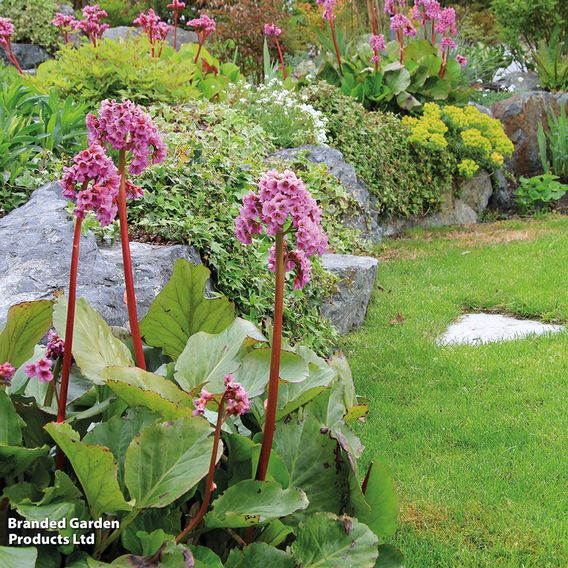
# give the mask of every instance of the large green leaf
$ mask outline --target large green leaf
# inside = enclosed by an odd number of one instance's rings
[[[190,396],[179,388],[172,382],[158,375],[132,367],[109,367],[103,371],[102,376],[106,383],[118,397],[125,401],[130,407],[143,406],[158,413],[165,418],[169,420],[185,416],[191,417],[195,406]]]
[[[244,480],[230,487],[213,502],[212,510],[205,516],[205,522],[208,527],[215,528],[232,528],[247,527],[273,519],[289,515],[308,506],[308,501],[304,492],[295,488],[283,489],[279,483],[271,481]]]
[[[202,265],[195,265],[183,259],[179,259],[175,264],[171,278],[158,295],[140,324],[141,333],[148,344],[162,348],[164,353],[175,359],[180,355],[190,337],[201,330],[210,333],[219,333],[229,325],[234,318],[234,305],[225,297],[209,299],[204,296],[205,285],[210,276],[210,271]]]
[[[367,568],[374,568],[378,555],[378,538],[366,525],[351,517],[338,517],[330,513],[318,513],[299,525],[296,539],[291,548],[295,560],[304,568],[344,568],[348,567]]]
[[[236,371],[240,363],[239,353],[243,348],[265,339],[253,324],[245,320],[237,318],[232,324],[219,334],[213,334],[201,332],[191,336],[176,363],[175,370],[175,379],[182,388],[189,392],[193,391],[201,385],[206,384],[209,391],[216,393],[221,392],[225,389],[223,380],[225,375]]]
[[[294,563],[292,557],[287,553],[265,543],[257,543],[255,542],[250,544],[243,549],[232,549],[225,564],[225,568],[252,568],[256,567],[275,568],[294,568]]]
[[[66,423],[48,423],[45,428],[68,458],[85,494],[93,518],[97,519],[104,513],[113,513],[130,510],[131,506],[126,502],[118,484],[117,475],[117,464],[111,451],[104,446],[88,445],[80,441],[79,434]]]
[[[365,498],[370,508],[370,512],[364,511],[357,512],[357,517],[368,525],[378,537],[385,538],[393,535],[396,531],[398,523],[398,515],[399,509],[397,496],[391,474],[385,464],[380,460],[376,458],[371,464],[369,473],[367,475],[367,485],[365,493]]]
[[[122,342],[113,335],[111,329],[97,312],[93,309],[85,298],[78,298],[76,305],[73,340],[73,355],[77,364],[85,376],[95,383],[100,385],[105,384],[100,373],[108,366],[134,366],[130,351]],[[54,323],[58,333],[61,337],[65,336],[67,308],[67,299],[62,297],[57,300],[54,311]]]
[[[126,453],[125,468],[125,482],[131,497],[135,500],[136,508],[159,507],[166,506],[195,486],[207,474],[213,445],[212,430],[208,423],[201,418],[179,418],[172,422],[149,425],[131,443]],[[222,444],[220,444],[217,456],[217,461],[222,456]]]
[[[6,445],[19,446],[22,442],[21,421],[14,407],[10,398],[5,389],[0,388],[0,445]]]
[[[0,546],[0,568],[30,568],[35,567],[38,553],[36,547],[8,547]]]
[[[405,568],[404,562],[404,558],[402,554],[398,549],[391,545],[387,544],[379,545],[379,557],[375,565],[375,568]]]
[[[144,408],[131,408],[125,417],[116,416],[105,422],[101,422],[85,435],[83,441],[88,444],[92,445],[94,444],[108,447],[111,451],[116,459],[118,464],[118,477],[119,483],[123,488],[124,484],[124,464],[126,452],[134,437],[146,426],[155,422],[160,416],[151,412]]]
[[[34,448],[28,448],[17,446],[6,446],[0,445],[0,477],[7,476],[13,476],[18,475],[29,469],[30,466],[38,459],[48,456],[49,452],[49,446],[45,446]]]
[[[405,68],[387,70],[388,65],[384,70],[384,82],[396,96],[407,89],[411,82],[411,77],[409,71]]]
[[[51,325],[52,317],[52,303],[49,299],[30,302],[25,302],[11,306],[8,311],[6,324],[0,335],[0,364],[7,362],[17,368],[33,355],[35,346],[45,334]]]

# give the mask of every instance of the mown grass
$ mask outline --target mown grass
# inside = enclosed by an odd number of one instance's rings
[[[450,322],[464,311],[491,310],[563,323],[568,321],[568,218],[552,217],[529,222],[517,221],[483,225],[470,230],[425,232],[419,231],[381,246],[377,253],[383,258],[379,270],[380,288],[376,289],[365,326],[345,339],[343,347],[351,362],[359,394],[371,399],[372,411],[360,430],[368,459],[376,453],[391,464],[401,501],[401,527],[393,540],[405,554],[407,567],[568,567],[568,333],[475,347],[468,346],[438,347],[434,342]]]

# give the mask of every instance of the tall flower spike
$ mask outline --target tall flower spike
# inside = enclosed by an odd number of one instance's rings
[[[11,37],[14,31],[14,27],[12,22],[10,18],[0,17],[0,45],[4,50],[10,62],[15,66],[19,73],[23,75],[23,71],[13,51],[11,44]]]
[[[197,63],[204,43],[208,36],[217,30],[215,20],[204,14],[198,18],[190,20],[187,24],[190,27],[194,28],[198,36],[198,49],[193,63]]]
[[[163,22],[153,9],[149,9],[147,13],[141,12],[133,22],[141,27],[143,31],[146,35],[150,44],[152,57],[158,56],[158,58],[161,54],[163,44],[169,32],[170,27],[167,23]],[[159,50],[155,50],[157,46]]]
[[[178,0],[174,0],[166,7],[173,12],[174,18],[174,49],[177,49],[177,31],[178,21],[180,13],[184,10],[186,6],[185,2]]]
[[[287,73],[284,59],[282,51],[278,37],[282,34],[282,29],[272,23],[270,24],[264,24],[264,35],[267,37],[273,37],[276,46],[278,51],[281,67],[283,74],[283,79],[286,80],[287,78]]]
[[[71,41],[69,35],[78,29],[79,23],[80,23],[74,16],[66,14],[60,13],[56,13],[55,18],[51,22],[51,24],[58,28],[60,33],[64,40],[65,44],[67,44]]]
[[[92,6],[85,6],[82,11],[84,19],[79,22],[77,28],[84,31],[92,43],[94,47],[97,47],[99,41],[105,31],[109,28],[109,24],[102,24],[101,22],[103,18],[108,16],[108,14],[105,10],[101,9],[99,5],[96,4]]]

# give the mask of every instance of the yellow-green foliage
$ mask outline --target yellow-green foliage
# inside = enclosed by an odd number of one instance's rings
[[[468,177],[473,175],[481,168],[494,171],[503,167],[505,156],[510,156],[515,148],[505,133],[500,122],[481,112],[474,105],[463,108],[449,105],[442,107],[434,103],[425,103],[422,117],[405,117],[402,122],[411,129],[410,141],[428,149],[439,150],[448,149],[457,157],[459,174]]]

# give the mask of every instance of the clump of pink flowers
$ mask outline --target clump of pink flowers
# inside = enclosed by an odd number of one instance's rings
[[[281,67],[283,74],[283,79],[286,80],[287,78],[287,73],[283,55],[282,51],[278,37],[282,34],[282,29],[277,26],[273,23],[264,25],[264,34],[266,37],[270,37],[274,38],[274,41],[278,51]]]
[[[149,9],[147,13],[141,12],[133,22],[141,27],[143,31],[146,35],[150,44],[152,57],[159,56],[161,55],[163,44],[169,32],[170,28],[168,24],[161,20],[159,16],[155,13],[153,9]]]
[[[79,22],[74,16],[61,13],[56,13],[55,18],[51,22],[54,26],[58,28],[60,33],[66,45],[70,43],[70,34],[78,30]]]
[[[74,213],[78,218],[83,219],[87,211],[93,211],[103,226],[110,224],[115,218],[118,212],[117,203],[120,181],[119,173],[112,159],[106,155],[105,151],[98,143],[94,142],[86,149],[82,151],[74,157],[72,166],[64,168],[64,175],[61,182],[63,187],[63,196],[74,201],[76,205]]]
[[[20,74],[23,74],[23,71],[13,51],[11,44],[11,37],[14,31],[14,27],[12,21],[8,18],[4,17],[0,17],[0,45],[4,50],[9,60],[16,68]]]
[[[199,60],[199,56],[206,39],[210,35],[216,31],[216,25],[215,20],[204,14],[198,18],[190,20],[187,24],[190,27],[194,28],[198,36],[198,49],[194,61],[195,64]]]
[[[108,13],[97,4],[92,6],[85,6],[82,11],[84,19],[79,21],[77,28],[84,32],[92,43],[94,47],[97,47],[99,41],[103,34],[109,27],[109,25],[101,23],[103,18],[108,16]]]
[[[342,66],[341,56],[337,39],[335,27],[335,21],[336,17],[334,11],[337,0],[317,0],[318,5],[323,6],[323,11],[322,18],[328,22],[334,46],[336,57],[338,63],[340,73],[341,72]]]
[[[195,416],[204,415],[207,403],[213,402],[219,407],[225,404],[225,411],[227,415],[238,416],[244,414],[250,410],[250,402],[247,393],[240,383],[234,381],[233,376],[229,374],[224,377],[225,390],[221,396],[210,393],[203,387],[200,393],[200,397],[194,401],[195,407],[193,413]]]
[[[296,270],[295,288],[300,289],[309,281],[310,267],[308,257],[316,254],[321,255],[327,250],[328,240],[320,225],[321,210],[300,179],[291,170],[280,173],[271,170],[263,176],[258,185],[258,193],[251,192],[244,197],[239,216],[235,219],[235,234],[242,243],[251,244],[253,235],[261,235],[266,228],[267,235],[274,236],[281,232],[286,237],[295,233],[296,250],[284,251],[284,264],[286,271]],[[274,246],[270,251],[269,268],[275,270]]]
[[[375,64],[375,70],[378,71],[378,64],[381,60],[380,52],[385,49],[385,40],[383,34],[373,34],[369,40],[369,44],[373,51],[373,55],[371,58],[371,62]]]
[[[64,355],[65,347],[65,343],[63,339],[59,337],[55,331],[51,330],[48,334],[47,338],[46,353],[46,357],[52,360],[56,360]]]
[[[180,12],[184,10],[186,6],[185,2],[178,0],[174,0],[166,7],[173,12],[174,18],[174,49],[177,49],[177,28],[179,16]]]
[[[6,363],[0,364],[0,385],[7,386],[11,386],[11,380],[15,374],[16,370],[9,362],[4,362]]]
[[[143,111],[141,107],[128,100],[118,102],[114,100],[104,100],[101,105],[98,117],[92,114],[87,115],[86,122],[89,134],[89,143],[109,144],[114,150],[132,152],[133,158],[129,166],[129,172],[134,175],[139,174],[151,164],[157,164],[165,159],[167,148],[150,116]]]
[[[24,370],[25,374],[30,378],[37,377],[39,381],[44,382],[51,382],[54,377],[52,370],[53,362],[46,357],[40,359],[36,362],[25,365]]]

